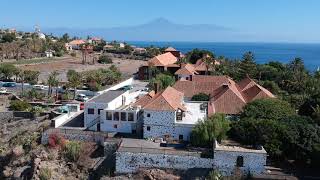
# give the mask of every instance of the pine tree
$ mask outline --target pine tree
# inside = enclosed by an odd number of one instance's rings
[[[257,66],[255,60],[254,54],[251,52],[246,52],[243,56],[243,57],[240,63],[239,72],[239,78],[242,79],[246,77],[247,76],[252,77],[250,78],[255,78],[257,74]]]

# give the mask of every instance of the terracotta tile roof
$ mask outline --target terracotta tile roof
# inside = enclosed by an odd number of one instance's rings
[[[198,71],[206,71],[206,64],[203,60],[202,58],[198,60],[197,61],[194,66],[195,66],[195,70]],[[220,62],[219,62],[215,60],[214,61],[215,66],[216,65],[220,65]]]
[[[172,47],[169,47],[165,49],[165,53],[166,52],[178,51],[176,49]]]
[[[213,109],[210,111],[213,113],[235,114],[239,114],[244,106],[246,105],[246,101],[242,94],[238,89],[236,85],[232,83],[228,85],[223,85],[214,92],[216,92],[210,100]]]
[[[180,80],[175,83],[173,87],[178,90],[178,91],[183,92],[186,97],[190,98],[194,95],[201,93],[212,94],[214,90],[218,88],[223,84],[229,84],[231,79],[229,77],[225,76],[208,76],[198,75],[194,75],[192,79],[192,81]]]
[[[74,40],[68,43],[71,45],[78,45],[85,44],[85,41],[80,39],[78,40]]]
[[[171,64],[175,64],[178,60],[172,53],[168,52],[157,56],[153,58],[148,61],[149,64],[155,66],[167,66]]]
[[[134,104],[132,105],[136,107],[139,106],[143,107],[148,104],[155,95],[155,91],[150,91],[149,93],[144,95],[144,96],[138,98]]]
[[[198,74],[195,70],[194,66],[191,64],[184,64],[186,65],[182,65],[182,66],[179,70],[174,73],[177,75],[193,75]]]
[[[183,93],[182,93],[171,87],[167,87],[165,90],[156,94],[147,105],[144,106],[144,109],[158,111],[171,111],[179,109],[183,110],[187,110],[186,109],[182,104],[183,98]]]
[[[179,91],[184,93],[184,97],[190,98],[194,95],[201,93],[204,93],[210,95],[210,99],[208,107],[208,114],[214,113],[237,114],[241,112],[242,108],[249,102],[261,98],[274,98],[275,96],[270,92],[250,79],[245,79],[236,84],[232,79],[227,76],[208,76],[194,75],[192,81],[188,81],[184,80],[177,81],[173,87]]]

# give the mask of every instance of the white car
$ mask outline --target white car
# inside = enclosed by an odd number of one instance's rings
[[[45,88],[45,86],[43,85],[33,85],[33,88],[37,90],[44,90]]]
[[[76,96],[76,100],[84,102],[89,100],[89,98],[84,94],[79,94]]]
[[[7,93],[7,89],[3,87],[1,87],[0,90],[0,94],[4,94]]]

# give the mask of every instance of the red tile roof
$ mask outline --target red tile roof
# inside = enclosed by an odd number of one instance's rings
[[[263,98],[274,98],[275,96],[270,92],[250,79],[245,79],[239,83],[235,83],[232,79],[226,76],[206,76],[194,75],[192,81],[181,80],[176,82],[173,87],[179,91],[184,93],[185,97],[191,98],[192,96],[200,93],[204,93],[210,95],[210,100],[208,108],[208,114],[215,113],[236,114],[240,113],[245,104],[256,99]]]
[[[186,110],[184,106],[182,105],[183,97],[183,93],[182,93],[171,87],[167,87],[164,91],[158,93],[152,98],[148,104],[144,106],[144,109],[148,110],[161,111],[174,111],[178,109],[185,110]]]
[[[143,107],[148,104],[155,95],[155,91],[150,91],[149,93],[141,97],[139,97],[133,105],[134,106],[136,107],[139,106]]]
[[[68,43],[71,45],[78,45],[85,44],[85,41],[80,39],[78,40],[73,40],[70,42]]]
[[[198,74],[195,70],[194,66],[191,64],[184,64],[186,65],[182,65],[182,66],[179,70],[174,73],[177,75],[193,75]]]
[[[178,60],[172,53],[168,52],[163,54],[162,54],[155,57],[149,60],[148,63],[153,66],[167,66],[173,64],[175,64]]]

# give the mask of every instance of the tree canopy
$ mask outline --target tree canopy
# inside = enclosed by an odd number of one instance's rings
[[[201,59],[202,58],[206,55],[208,55],[212,57],[213,58],[214,58],[214,54],[211,51],[198,49],[196,49],[198,48],[194,49],[186,54],[187,58],[190,63],[195,64],[197,60]]]
[[[198,121],[198,122],[192,130],[191,135],[191,143],[196,146],[209,147],[213,145],[214,140],[216,140],[220,142],[221,140],[226,138],[227,133],[230,128],[230,123],[229,121],[224,114],[214,114],[214,115],[206,119]]]

